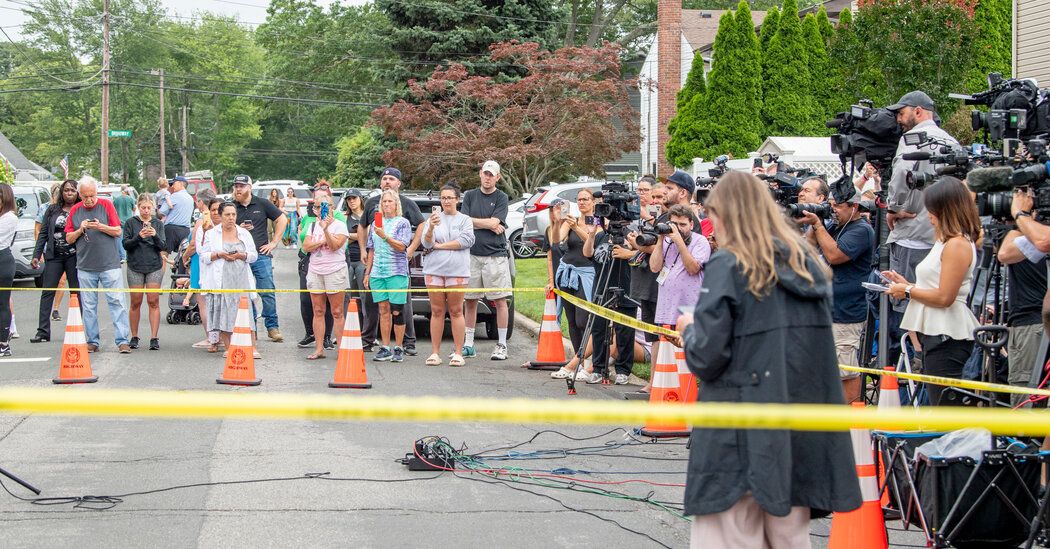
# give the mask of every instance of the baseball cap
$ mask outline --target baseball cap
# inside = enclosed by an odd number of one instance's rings
[[[677,170],[670,176],[662,179],[665,182],[674,184],[686,190],[691,195],[695,190],[695,183],[693,177],[681,170]]]
[[[935,102],[923,91],[916,90],[907,93],[896,103],[885,108],[888,110],[894,112],[898,111],[906,107],[920,107],[928,111],[936,112]]]
[[[241,174],[243,175],[238,175],[234,177],[234,183],[233,181],[234,186],[241,185],[252,185],[252,180],[249,176]]]
[[[359,190],[355,189],[349,189],[345,194],[346,198],[352,197],[363,198],[362,194]]]
[[[184,176],[180,175],[175,175],[177,176],[173,177],[170,183],[173,183],[177,181],[179,182],[188,183],[188,181]]]
[[[487,160],[482,166],[481,170],[484,172],[488,172],[496,176],[500,176],[501,170],[500,165],[496,161],[492,160]]]
[[[385,167],[380,176],[381,179],[384,176],[390,175],[396,178],[400,181],[402,180],[402,174],[400,170],[394,167]]]

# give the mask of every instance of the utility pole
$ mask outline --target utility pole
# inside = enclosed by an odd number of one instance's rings
[[[167,177],[166,171],[165,142],[165,123],[164,80],[164,69],[151,71],[152,74],[159,75],[159,126],[160,130],[159,135],[160,159],[159,163],[160,173],[160,177]]]
[[[181,151],[182,161],[182,173],[184,174],[189,171],[188,149],[188,129],[187,131],[188,106],[183,106],[181,109],[182,143]]]
[[[102,75],[101,135],[101,167],[100,180],[104,184],[108,181],[109,169],[109,116],[110,102],[109,91],[110,83],[110,39],[109,0],[103,0],[103,50]]]

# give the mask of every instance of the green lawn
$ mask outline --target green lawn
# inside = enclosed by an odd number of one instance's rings
[[[516,259],[516,287],[544,287],[547,282],[547,266],[545,256],[529,259]],[[545,303],[545,296],[538,292],[518,293],[515,298],[515,307],[516,311],[537,322],[541,322]],[[650,365],[645,363],[635,363],[632,370],[633,374],[640,378],[648,380],[650,376]],[[563,316],[561,326],[563,336],[568,337],[567,324]]]

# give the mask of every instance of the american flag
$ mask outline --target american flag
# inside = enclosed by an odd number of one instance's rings
[[[69,178],[68,155],[65,155],[58,165],[63,169],[64,175],[64,180]]]

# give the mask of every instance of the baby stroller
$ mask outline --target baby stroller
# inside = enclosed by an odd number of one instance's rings
[[[190,275],[189,268],[183,263],[182,258],[189,244],[188,238],[183,240],[172,258],[171,291],[169,295],[169,312],[166,318],[168,324],[184,324],[197,325],[201,323],[201,319],[196,302],[192,297],[193,292],[189,291],[190,281]],[[186,300],[188,295],[190,299]]]

